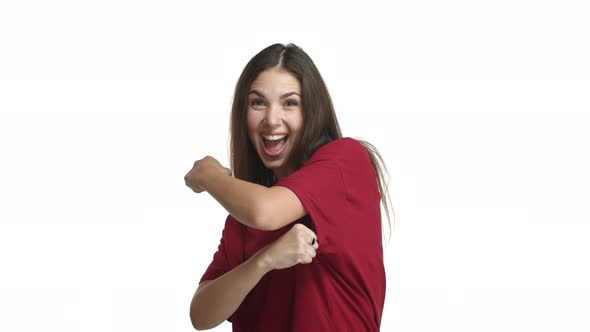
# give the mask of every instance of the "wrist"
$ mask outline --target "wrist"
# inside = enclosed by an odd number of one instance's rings
[[[255,265],[256,269],[260,271],[264,274],[273,270],[272,263],[271,259],[265,253],[265,252],[264,248],[251,257],[252,259],[253,264]]]

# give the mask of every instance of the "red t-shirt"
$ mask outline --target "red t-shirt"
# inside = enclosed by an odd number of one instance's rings
[[[303,167],[281,180],[275,185],[287,187],[295,193],[309,214],[279,229],[272,231],[262,231],[243,225],[229,214],[226,220],[219,247],[201,280],[213,280],[241,264],[263,247],[273,242],[293,227],[295,223],[302,223],[315,232],[319,241],[319,247],[312,262],[308,264],[297,264],[292,267],[268,272],[248,294],[235,312],[228,319],[233,325],[233,331],[299,331],[379,331],[386,290],[386,280],[383,258],[381,223],[380,198],[376,176],[367,149],[353,138],[345,137],[321,146]]]

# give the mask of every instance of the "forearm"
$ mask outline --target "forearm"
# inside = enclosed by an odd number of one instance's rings
[[[220,172],[210,172],[210,174],[205,174],[199,181],[201,187],[211,195],[215,199],[235,218],[240,222],[245,225],[253,228],[260,229],[259,225],[257,225],[258,218],[262,214],[261,207],[265,200],[264,196],[268,193],[268,188],[264,186],[241,180]]]
[[[267,272],[271,270],[268,263],[261,254],[262,250],[232,270],[212,281],[195,294],[192,300],[190,310],[190,316],[194,327],[200,330],[213,328],[220,324],[234,313],[247,295]]]

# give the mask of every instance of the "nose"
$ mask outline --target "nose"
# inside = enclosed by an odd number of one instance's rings
[[[281,116],[282,118],[282,111],[279,105],[271,105],[267,110],[265,114],[264,121],[266,125],[267,126],[272,128],[280,125],[281,121],[282,121]]]

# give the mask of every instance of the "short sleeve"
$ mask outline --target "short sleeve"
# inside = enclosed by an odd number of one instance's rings
[[[342,224],[346,220],[347,200],[347,190],[340,165],[341,155],[345,153],[346,146],[340,142],[333,142],[319,148],[304,166],[279,181],[276,185],[286,187],[296,194],[307,212],[315,227],[315,231],[320,245],[323,251],[334,245],[337,240],[343,238],[338,235],[343,231]]]
[[[216,252],[214,253],[212,261],[201,278],[200,282],[207,280],[213,280],[231,270],[238,265],[241,264],[240,260],[242,253],[239,245],[242,240],[239,231],[239,227],[229,214],[226,219],[221,239]]]
[[[214,253],[212,261],[201,278],[199,283],[206,280],[214,280],[232,270],[243,262],[243,255],[241,231],[241,225],[230,216],[232,215],[227,216],[221,238],[216,252]],[[228,321],[232,322],[233,315],[228,318]]]

